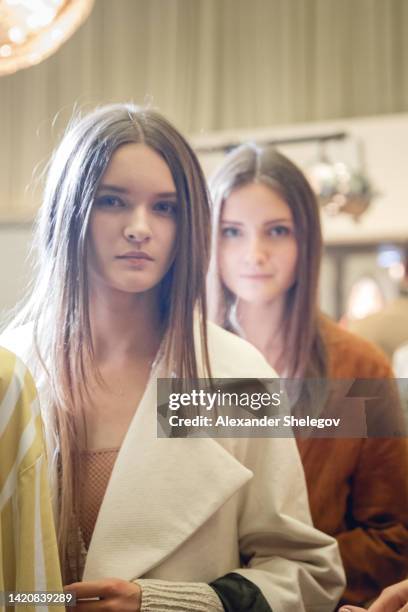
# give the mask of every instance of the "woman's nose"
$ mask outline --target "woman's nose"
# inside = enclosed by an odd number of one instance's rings
[[[135,242],[144,242],[150,239],[152,234],[147,212],[141,207],[136,208],[130,216],[124,229],[124,234],[127,240]]]
[[[245,255],[245,261],[247,265],[258,266],[263,265],[267,259],[267,255],[262,243],[259,239],[255,238],[249,241]]]

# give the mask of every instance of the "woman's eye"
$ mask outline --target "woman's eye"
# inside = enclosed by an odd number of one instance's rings
[[[240,232],[238,228],[234,227],[223,227],[221,230],[221,236],[223,237],[230,238],[239,236]]]
[[[276,237],[280,237],[287,236],[289,235],[291,231],[289,227],[285,226],[274,226],[268,230],[268,234],[271,236]]]
[[[176,215],[177,205],[175,202],[169,201],[159,201],[154,204],[154,210],[155,210],[160,213],[167,215]]]
[[[113,208],[119,208],[124,206],[124,203],[118,197],[114,196],[101,196],[96,199],[96,205],[100,207]]]

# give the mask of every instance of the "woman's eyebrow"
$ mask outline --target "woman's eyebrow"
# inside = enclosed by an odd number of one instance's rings
[[[102,184],[98,186],[98,191],[103,190],[111,191],[121,193],[128,193],[128,191],[126,188],[115,185],[107,184]]]
[[[221,219],[221,224],[225,224],[232,225],[242,226],[244,224],[241,222],[231,220],[223,219],[222,221]]]
[[[266,221],[265,223],[264,221],[264,225],[274,225],[280,223],[293,223],[293,221],[291,218],[287,217],[282,217],[284,218],[280,218]]]
[[[271,225],[275,225],[281,223],[293,223],[293,220],[285,217],[286,218],[280,218],[276,219],[268,220],[263,223],[264,226]],[[222,221],[221,219],[221,224],[235,225],[240,226],[244,225],[244,223],[232,220],[224,219]]]
[[[169,192],[160,192],[153,194],[157,197],[162,197],[177,198],[177,193],[176,191],[173,191]]]
[[[102,190],[114,192],[119,193],[126,193],[124,194],[130,193],[128,189],[117,185],[107,184],[102,184],[98,186],[98,191],[102,191]],[[161,192],[153,193],[154,197],[162,197],[177,198],[177,191],[168,191],[170,192],[164,191],[166,192]]]

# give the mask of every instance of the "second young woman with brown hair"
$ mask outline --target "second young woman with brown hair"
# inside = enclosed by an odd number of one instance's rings
[[[345,379],[391,378],[392,372],[386,359],[374,346],[342,329],[319,312],[317,302],[318,281],[322,244],[318,206],[311,188],[300,170],[288,159],[272,148],[246,144],[229,154],[212,180],[214,247],[209,276],[209,302],[212,320],[255,344],[281,376],[294,377]],[[297,439],[305,471],[313,520],[316,526],[337,538],[345,567],[348,584],[344,600],[356,603],[366,602],[379,593],[383,587],[403,577],[408,570],[407,439],[377,439]],[[390,383],[385,417],[401,419],[396,391]]]

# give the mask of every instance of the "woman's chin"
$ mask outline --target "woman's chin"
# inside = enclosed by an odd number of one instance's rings
[[[266,288],[259,287],[258,289],[252,288],[249,290],[245,290],[234,292],[237,296],[239,300],[256,305],[264,305],[272,302],[279,298],[281,295],[279,292]]]
[[[159,284],[155,282],[149,282],[143,279],[138,279],[138,280],[119,282],[118,281],[107,283],[106,282],[105,287],[108,291],[131,295],[147,293]]]

